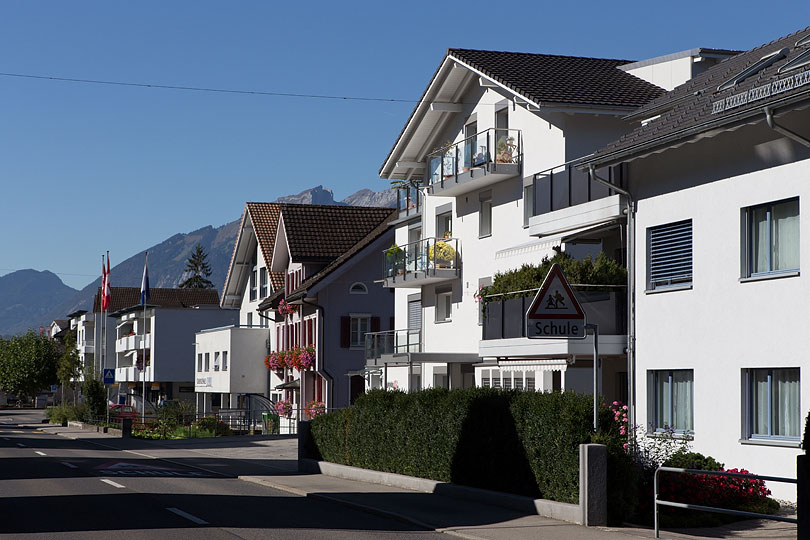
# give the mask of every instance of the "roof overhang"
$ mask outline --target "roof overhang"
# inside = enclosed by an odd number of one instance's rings
[[[239,227],[233,253],[220,300],[220,307],[225,308],[236,308],[240,307],[245,285],[251,270],[252,257],[258,246],[258,242],[247,205],[246,206]]]
[[[578,167],[582,170],[587,170],[592,167],[600,168],[638,159],[705,138],[710,138],[727,131],[732,131],[746,125],[751,125],[765,121],[765,108],[770,109],[776,118],[788,112],[810,106],[810,88],[794,94],[765,102],[759,102],[757,106],[722,115],[716,118],[709,117],[704,122],[640,143],[626,147],[610,152],[598,153],[592,157],[582,160]]]
[[[272,260],[269,266],[271,272],[286,272],[291,259],[291,255],[284,222],[283,212],[279,217]]]

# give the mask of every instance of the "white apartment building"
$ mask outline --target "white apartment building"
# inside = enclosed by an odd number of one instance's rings
[[[195,335],[194,380],[198,413],[214,412],[223,409],[246,409],[250,404],[250,396],[260,396],[278,402],[283,392],[273,390],[282,380],[274,380],[264,365],[264,358],[270,352],[274,333],[275,322],[264,316],[257,310],[260,303],[283,287],[283,274],[270,271],[281,206],[276,203],[261,203],[247,202],[243,212],[220,303],[221,308],[238,310],[238,319],[235,324],[218,328],[206,328]]]
[[[755,473],[795,478],[797,457],[810,398],[808,350],[802,339],[808,310],[810,250],[804,247],[810,237],[810,226],[801,209],[810,197],[810,69],[810,29],[806,29],[734,57],[679,86],[633,114],[643,125],[586,159],[584,167],[624,166],[634,226],[630,238],[635,314],[634,418],[651,436],[667,428],[693,438],[693,449],[714,457],[729,467],[743,467]],[[794,485],[767,482],[775,497],[796,500]]]
[[[115,330],[115,381],[118,385],[119,397],[136,394],[155,404],[162,397],[189,401],[194,399],[194,374],[193,361],[195,350],[194,340],[196,332],[202,329],[233,324],[237,315],[236,311],[219,308],[219,293],[214,289],[180,289],[150,288],[150,299],[146,306],[140,305],[140,289],[135,287],[111,287],[111,306],[127,305],[110,313],[109,318]]]
[[[589,181],[587,175],[566,164],[632,129],[626,115],[664,93],[663,88],[628,73],[627,61],[519,53],[450,49],[433,77],[378,174],[383,179],[407,184],[400,191],[400,216],[396,226],[396,246],[381,253],[384,285],[395,290],[395,330],[370,336],[367,385],[408,390],[435,386],[464,387],[477,385],[544,390],[565,389],[592,392],[592,340],[531,340],[525,337],[525,306],[507,302],[491,302],[483,316],[476,294],[481,286],[491,284],[496,273],[536,263],[562,249],[576,258],[602,251],[622,261],[622,210],[617,191]],[[619,396],[626,381],[626,291],[618,290],[583,301],[586,316],[600,319],[600,347],[606,396]],[[591,204],[586,214],[539,218],[581,203]],[[624,184],[621,167],[602,171],[617,188]],[[684,55],[690,63],[703,53]]]

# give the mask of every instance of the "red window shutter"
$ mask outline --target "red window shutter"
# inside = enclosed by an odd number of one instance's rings
[[[300,321],[296,323],[297,329],[297,345],[300,347],[302,344],[302,324]]]
[[[316,374],[315,395],[315,401],[323,401],[323,391],[322,377],[318,374]]]
[[[340,323],[341,326],[340,331],[340,348],[350,348],[350,316],[340,316]]]
[[[379,332],[380,330],[380,318],[378,317],[371,317],[370,324],[370,331],[373,332]]]
[[[276,352],[281,351],[281,342],[280,338],[281,334],[281,327],[277,325],[276,330]]]

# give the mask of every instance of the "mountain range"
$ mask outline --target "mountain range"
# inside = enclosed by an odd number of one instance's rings
[[[67,314],[80,309],[91,310],[94,296],[101,282],[100,276],[79,291],[64,285],[56,275],[48,271],[20,270],[0,277],[0,336],[11,336],[44,326],[56,319],[65,319]],[[207,254],[212,273],[210,279],[220,291],[224,283],[239,225],[240,218],[219,227],[207,226],[188,233],[179,233],[148,249],[150,281],[151,287],[176,287],[184,278],[185,263],[194,248],[199,242]],[[294,195],[279,197],[275,202],[306,204],[324,204],[395,207],[397,193],[390,189],[379,192],[364,188],[340,201],[335,201],[332,190],[319,185]],[[140,287],[143,269],[143,253],[139,252],[111,268],[111,286]]]

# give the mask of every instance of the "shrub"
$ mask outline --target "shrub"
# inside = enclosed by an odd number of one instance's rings
[[[232,435],[232,432],[226,423],[217,417],[212,415],[213,416],[207,416],[195,422],[193,426],[200,430],[211,432],[214,436],[227,436]]]
[[[360,397],[352,408],[323,415],[312,420],[312,435],[318,456],[325,460],[369,469],[396,473],[572,503],[578,502],[579,444],[592,442],[592,397],[570,393],[543,393],[481,388],[455,390],[433,389],[408,394],[395,391],[372,391]],[[607,433],[603,437],[614,438],[613,451],[621,447],[621,441],[610,430],[610,413],[605,408],[600,419]]]
[[[810,412],[808,412],[805,423],[805,427],[802,440],[801,446],[806,455],[810,447]]]
[[[48,407],[46,410],[46,415],[51,423],[60,424],[70,421],[87,421],[89,417],[89,410],[86,404],[74,405],[67,404]]]

